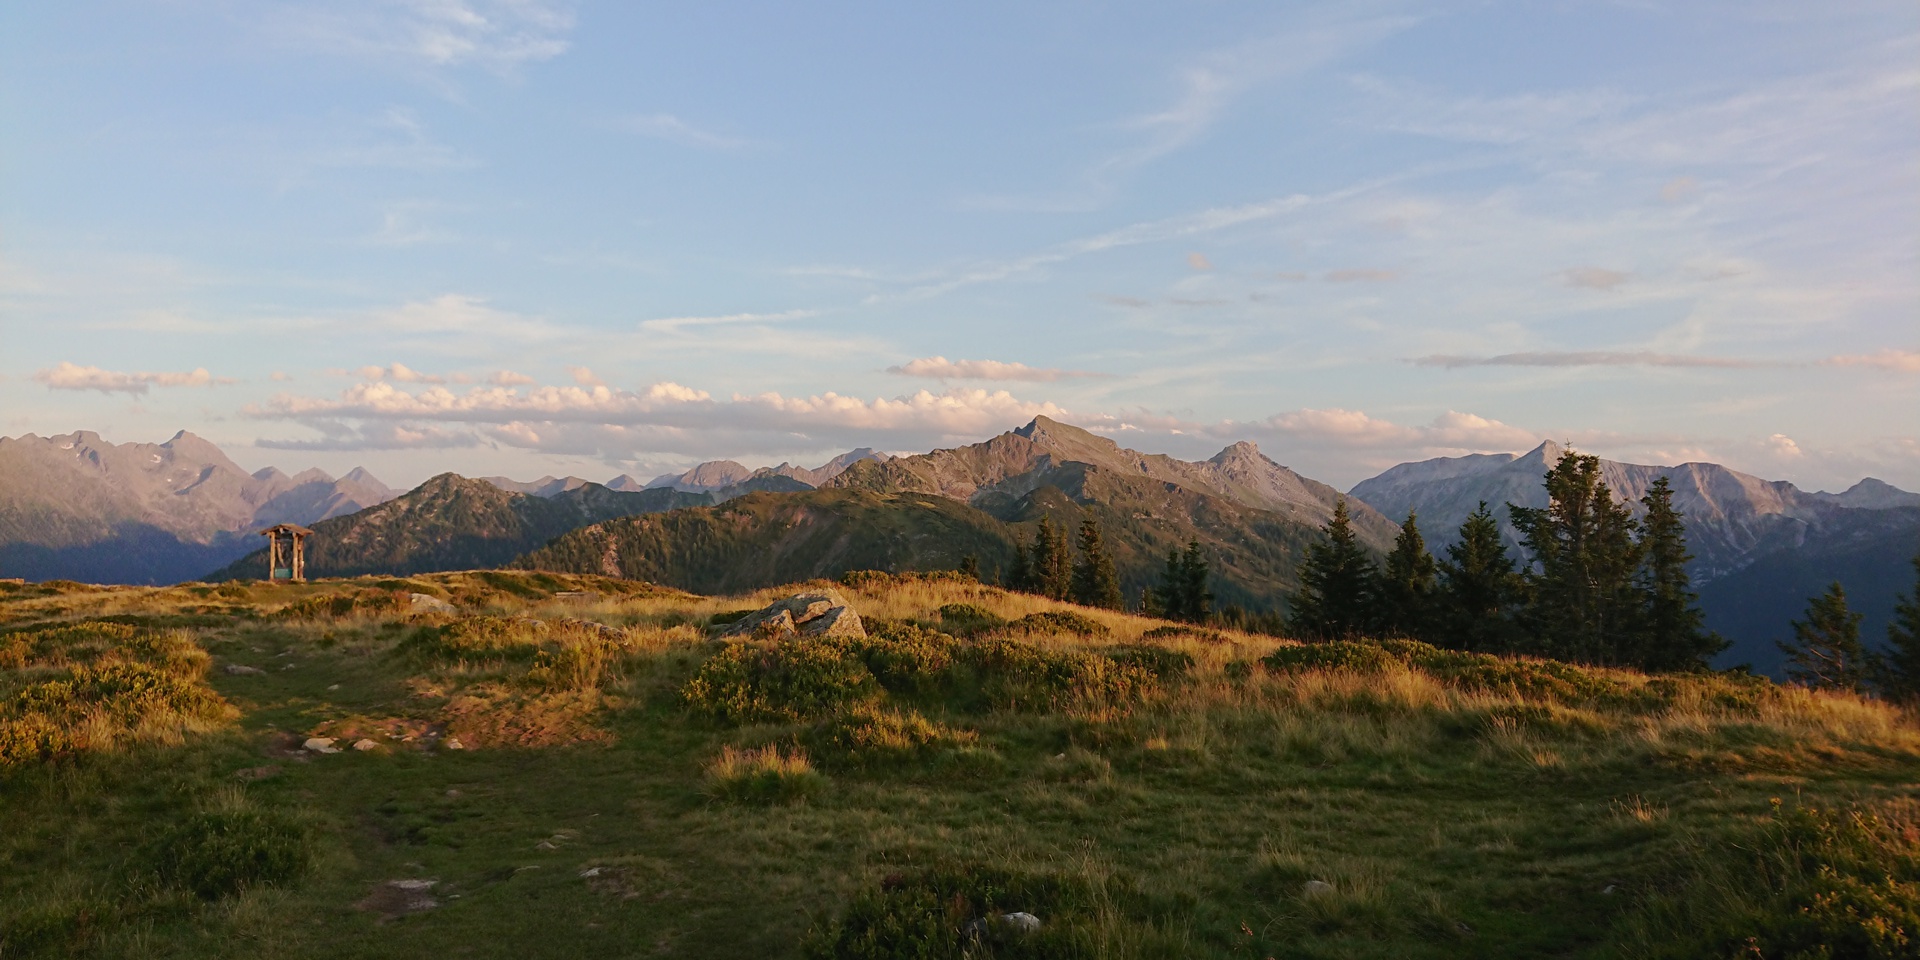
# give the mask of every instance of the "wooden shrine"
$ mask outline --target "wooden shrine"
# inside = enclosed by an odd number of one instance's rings
[[[261,535],[269,538],[269,581],[305,582],[304,569],[304,539],[314,532],[310,529],[293,523],[283,523],[258,531]]]

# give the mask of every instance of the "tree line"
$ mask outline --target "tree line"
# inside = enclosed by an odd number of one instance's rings
[[[1124,609],[1124,599],[1114,563],[1106,548],[1099,525],[1091,518],[1083,519],[1071,548],[1065,531],[1048,516],[1042,518],[1032,540],[1016,539],[1014,561],[1003,585],[1010,589],[1107,609]],[[1197,539],[1189,542],[1185,550],[1170,550],[1159,583],[1144,590],[1138,608],[1144,614],[1191,622],[1205,622],[1211,618],[1213,596],[1209,591],[1210,566]]]

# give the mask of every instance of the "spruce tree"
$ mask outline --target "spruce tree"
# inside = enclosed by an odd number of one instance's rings
[[[1520,595],[1520,579],[1507,552],[1498,524],[1484,500],[1460,527],[1458,541],[1447,548],[1445,558],[1437,563],[1438,592],[1434,642],[1455,649],[1482,652],[1504,652],[1511,649],[1515,640],[1514,610]]]
[[[1727,646],[1726,641],[1704,629],[1704,613],[1699,609],[1685,565],[1692,558],[1687,549],[1682,515],[1672,505],[1672,488],[1667,476],[1656,479],[1641,502],[1647,512],[1641,523],[1641,567],[1638,579],[1645,603],[1641,630],[1626,660],[1650,672],[1705,668],[1709,659]]]
[[[1301,587],[1291,598],[1287,628],[1296,636],[1317,640],[1342,639],[1360,636],[1373,626],[1372,614],[1378,576],[1377,568],[1354,534],[1345,498],[1337,501],[1333,516],[1324,528],[1321,542],[1309,544],[1299,572]]]
[[[1634,536],[1637,527],[1625,505],[1615,502],[1610,489],[1601,478],[1599,457],[1566,451],[1545,478],[1550,506],[1543,508],[1508,507],[1539,570],[1528,578],[1531,602],[1527,618],[1534,652],[1563,659],[1605,664],[1625,663],[1640,630],[1642,606],[1634,576],[1640,565],[1640,545]]]
[[[1858,691],[1863,690],[1869,667],[1868,657],[1859,637],[1859,626],[1864,615],[1849,610],[1842,586],[1836,582],[1822,596],[1811,599],[1803,620],[1790,621],[1795,639],[1776,644],[1787,657],[1787,671],[1791,680],[1813,688]]]
[[[980,577],[979,561],[976,555],[969,554],[962,558],[958,571],[961,576],[978,581]]]
[[[1183,581],[1183,565],[1180,553],[1177,549],[1169,549],[1159,581],[1151,590],[1157,615],[1171,620],[1183,620],[1185,611]]]
[[[1431,635],[1436,583],[1436,567],[1434,559],[1427,551],[1414,514],[1410,512],[1397,537],[1393,549],[1388,555],[1380,585],[1379,607],[1381,626],[1387,632],[1405,637],[1426,640]]]
[[[1019,592],[1037,592],[1033,572],[1032,557],[1035,547],[1030,545],[1023,536],[1016,536],[1014,546],[1014,557],[1004,585],[1007,589]]]
[[[1045,595],[1054,600],[1065,600],[1071,592],[1073,559],[1064,526],[1055,526],[1049,523],[1050,544],[1047,557],[1047,564],[1044,568],[1045,578]]]
[[[1191,539],[1180,563],[1180,583],[1182,592],[1184,620],[1194,623],[1205,623],[1210,618],[1213,595],[1208,589],[1210,567],[1197,539]]]
[[[1888,699],[1909,704],[1920,704],[1920,554],[1911,560],[1916,574],[1914,591],[1898,599],[1894,609],[1894,617],[1888,628],[1889,648],[1879,662],[1879,682]]]
[[[1091,517],[1082,520],[1078,536],[1079,556],[1072,573],[1072,595],[1075,602],[1089,606],[1118,610],[1122,605],[1121,589],[1113,561],[1105,549],[1098,524]]]

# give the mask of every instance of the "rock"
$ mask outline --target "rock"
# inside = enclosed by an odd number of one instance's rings
[[[438,881],[417,879],[390,880],[376,887],[370,895],[357,904],[358,908],[380,914],[383,919],[394,919],[404,915],[434,909],[441,904],[429,894]]]
[[[354,742],[352,746],[354,750],[363,752],[378,749],[380,744],[368,738],[363,738]]]
[[[1003,914],[996,918],[982,918],[971,921],[962,927],[962,934],[972,938],[981,938],[992,932],[997,927],[1022,933],[1027,933],[1040,929],[1041,923],[1039,917],[1023,911]]]
[[[223,666],[223,672],[231,676],[262,675],[265,671],[255,667],[231,663]]]
[[[339,748],[334,746],[336,741],[332,738],[320,737],[313,737],[305,740],[302,746],[306,751],[324,754],[331,754],[342,752]]]
[[[1600,891],[1602,895],[1611,895],[1615,893],[1617,889],[1616,885],[1610,884]]]
[[[841,595],[831,590],[821,593],[799,594],[780,600],[725,627],[722,636],[765,636],[777,638],[799,635],[822,637],[866,637],[866,632],[858,615]]]
[[[1037,916],[1026,912],[1014,912],[1002,915],[1001,920],[1012,928],[1024,932],[1028,932],[1039,929],[1041,922]]]
[[[583,878],[592,878],[600,876],[602,872],[602,868],[596,866],[582,871],[579,876]]]
[[[466,749],[465,745],[456,737],[449,737],[444,743],[445,748],[451,750],[462,750]]]
[[[535,849],[548,851],[559,849],[556,845],[550,841],[544,840],[535,845]]]
[[[1302,897],[1315,898],[1329,895],[1335,892],[1335,887],[1330,883],[1320,880],[1309,880],[1302,886]]]
[[[453,613],[458,609],[452,604],[428,594],[415,592],[409,594],[409,607],[415,611],[423,611]]]

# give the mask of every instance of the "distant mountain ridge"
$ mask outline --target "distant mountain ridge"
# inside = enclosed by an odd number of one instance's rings
[[[165,443],[111,443],[89,430],[62,435],[0,438],[0,576],[128,583],[169,583],[187,579],[253,548],[257,528],[284,521],[307,524],[360,510],[391,499],[395,492],[359,467],[337,480],[316,469],[290,476],[272,466],[249,475],[209,441],[182,430]]]
[[[798,481],[808,488],[821,487],[855,463],[871,460],[883,460],[887,457],[870,448],[859,448],[835,457],[819,467],[809,469],[785,462],[773,467],[751,468],[732,460],[707,461],[679,474],[663,474],[646,483],[644,489],[670,488],[688,492],[709,492],[740,486],[756,479],[770,477],[783,477]],[[608,484],[612,489],[627,489],[638,482],[623,476]]]

